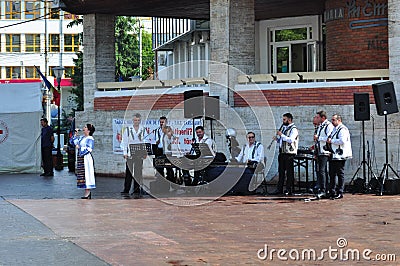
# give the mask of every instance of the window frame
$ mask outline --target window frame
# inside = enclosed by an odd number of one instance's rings
[[[49,52],[59,52],[61,51],[60,44],[60,34],[49,34],[49,42],[48,40],[49,47],[48,45]],[[55,37],[57,36],[58,38],[58,43],[56,44],[53,43],[53,38],[51,37]]]
[[[32,53],[40,53],[40,34],[25,34],[25,52]],[[27,36],[32,36],[32,43],[30,44],[28,43]],[[33,49],[30,51],[28,51],[28,48]]]
[[[6,79],[21,79],[21,66],[6,66],[5,69],[6,69],[5,73],[6,75]],[[19,69],[19,76],[18,78],[14,78],[13,76],[14,72],[15,69]]]
[[[25,19],[36,19],[40,17],[40,1],[35,0],[31,0],[29,1],[25,1],[25,9],[24,11]],[[33,7],[32,8],[34,9],[28,11],[27,6],[27,4],[32,3]],[[33,17],[28,17],[31,16]]]
[[[22,13],[21,7],[22,1],[20,0],[6,0],[4,5],[5,7],[4,18],[7,20],[11,20],[15,19],[16,20],[21,19]],[[19,3],[19,11],[14,11],[14,8],[17,3]],[[11,5],[11,11],[10,8],[10,3]]]
[[[79,45],[80,43],[79,36],[80,38],[79,34],[64,34],[64,52],[75,52],[79,51]],[[67,37],[71,37],[71,44],[67,44]],[[67,49],[68,47],[68,51]]]
[[[21,34],[5,34],[6,40],[6,44],[5,51],[8,53],[16,53],[21,52]],[[18,41],[17,45],[14,45],[14,37],[15,37],[17,36],[19,37],[19,41]],[[18,51],[14,51],[15,46],[16,47],[18,47]]]

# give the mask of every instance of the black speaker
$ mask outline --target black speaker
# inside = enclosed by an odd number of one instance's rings
[[[372,85],[373,89],[374,97],[378,115],[382,116],[386,114],[390,114],[399,112],[395,93],[394,89],[393,82],[389,81],[386,82],[376,83]]]
[[[205,118],[209,120],[215,119],[213,120],[219,120],[220,118],[220,107],[219,96],[207,96],[203,99],[205,99]]]
[[[184,118],[188,118],[191,119],[201,117],[203,117],[204,113],[203,92],[202,90],[191,90],[189,91],[185,91],[184,94]]]
[[[355,121],[363,121],[370,120],[370,110],[369,93],[354,93],[354,117]]]

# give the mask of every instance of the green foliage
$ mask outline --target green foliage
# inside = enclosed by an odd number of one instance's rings
[[[116,18],[115,31],[116,68],[116,80],[122,79],[123,80],[130,80],[131,76],[139,75],[140,71],[139,66],[140,61],[139,40],[139,21],[133,17],[120,16]],[[143,79],[146,79],[150,74],[154,68],[154,53],[152,50],[152,35],[142,29],[142,65]]]
[[[83,53],[80,51],[76,52],[77,58],[73,60],[75,66],[74,71],[74,73],[71,78],[73,83],[75,87],[72,88],[72,93],[76,95],[75,100],[77,107],[73,112],[78,111],[83,111],[83,59]]]
[[[116,67],[116,75],[115,79],[130,80],[131,76],[139,75],[139,54],[139,24],[137,19],[133,17],[117,16],[115,23],[115,45]],[[75,111],[83,111],[83,105],[84,101],[83,96],[83,53],[80,51],[76,53],[77,58],[73,60],[75,66],[74,73],[71,77],[73,83],[76,87],[72,89],[72,93],[76,95],[75,101],[77,106],[72,115],[73,117]],[[143,79],[147,79],[153,71],[154,67],[154,53],[152,50],[152,34],[142,30],[142,49]],[[82,19],[77,19],[69,23],[68,27],[84,23]],[[80,36],[80,40],[82,43],[82,33]]]

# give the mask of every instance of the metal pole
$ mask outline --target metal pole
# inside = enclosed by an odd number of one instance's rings
[[[57,163],[55,169],[58,170],[63,170],[63,160],[60,147],[61,146],[60,139],[60,106],[61,102],[60,100],[58,106],[57,123],[58,127],[57,128]],[[60,94],[60,87],[61,78],[57,78],[58,86],[58,90],[59,92]],[[59,93],[59,95],[58,97],[62,97],[61,96]]]
[[[142,51],[142,29],[141,20],[139,17],[139,54],[140,52],[139,57],[139,69],[140,73],[139,71],[140,80],[142,80],[142,76],[143,72],[142,67],[143,67],[142,56],[143,56]]]

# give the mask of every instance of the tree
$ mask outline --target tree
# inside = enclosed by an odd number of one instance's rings
[[[139,66],[140,57],[139,44],[139,20],[133,17],[120,16],[116,18],[115,31],[116,68],[116,76],[117,80],[130,80],[130,77],[139,75],[140,71]],[[143,79],[147,79],[150,75],[149,70],[154,69],[154,53],[152,50],[152,34],[142,30],[142,65]]]

